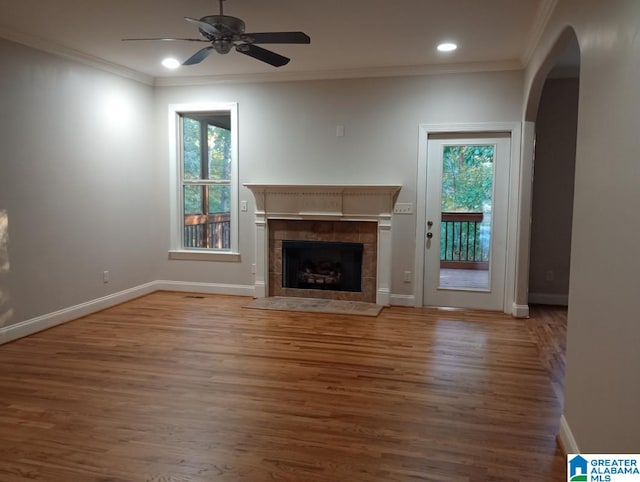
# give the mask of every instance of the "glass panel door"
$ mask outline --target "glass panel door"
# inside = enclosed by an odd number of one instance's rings
[[[492,133],[464,137],[449,135],[428,139],[427,175],[424,301],[426,305],[502,310],[503,306],[506,253],[506,229],[510,151],[510,136]]]
[[[491,216],[494,180],[494,162],[495,146],[491,144],[475,145],[444,145],[442,154],[440,250],[439,287],[450,288],[489,289],[489,272],[491,233]]]

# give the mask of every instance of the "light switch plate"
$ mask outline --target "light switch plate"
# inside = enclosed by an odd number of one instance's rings
[[[413,214],[413,204],[411,203],[396,203],[394,207],[393,213],[396,214]]]

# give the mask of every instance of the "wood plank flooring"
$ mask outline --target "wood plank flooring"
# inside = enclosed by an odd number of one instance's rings
[[[531,335],[538,348],[542,363],[550,377],[552,385],[558,399],[562,402],[564,397],[565,362],[566,352],[567,324],[567,307],[543,305],[530,305],[530,318],[525,321]]]
[[[0,347],[0,481],[94,482],[290,481],[321,482],[392,481],[565,481],[565,461],[555,442],[561,409],[532,339],[522,321],[498,314],[393,307],[384,309],[379,318],[254,310],[243,308],[248,298],[221,296],[193,296],[177,293],[156,293]]]

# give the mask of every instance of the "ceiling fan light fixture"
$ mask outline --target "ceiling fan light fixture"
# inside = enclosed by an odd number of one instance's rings
[[[165,68],[173,70],[173,69],[177,69],[181,64],[177,59],[173,58],[164,58],[161,63]]]
[[[457,44],[450,42],[442,42],[444,43],[440,43],[437,47],[438,52],[451,52],[456,50],[457,48]]]
[[[229,53],[233,45],[234,45],[232,41],[228,39],[220,39],[218,40],[214,40],[213,42],[213,46],[218,54],[225,54]]]

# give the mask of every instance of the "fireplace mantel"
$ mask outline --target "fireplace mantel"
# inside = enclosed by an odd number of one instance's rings
[[[390,216],[398,193],[401,189],[401,185],[345,185],[337,184],[309,185],[247,183],[243,185],[253,192],[256,202],[256,213],[264,213],[270,218],[287,218],[303,216],[354,217],[361,219],[376,219],[381,216]]]
[[[303,219],[316,220],[329,219],[333,221],[369,221],[377,223],[378,241],[376,285],[376,303],[384,305],[390,305],[391,263],[391,226],[393,207],[402,185],[293,184],[244,183],[244,186],[251,190],[254,195],[256,204],[255,218],[256,232],[255,277],[255,297],[268,297],[268,242],[268,219]]]

